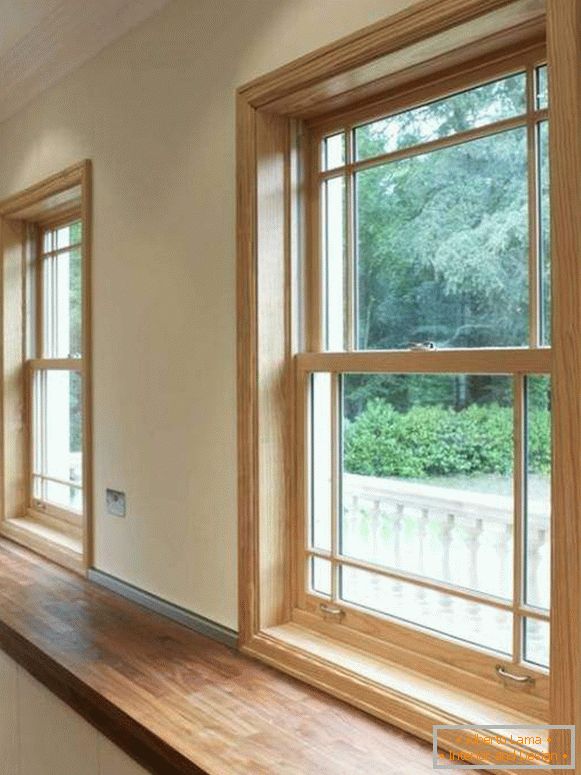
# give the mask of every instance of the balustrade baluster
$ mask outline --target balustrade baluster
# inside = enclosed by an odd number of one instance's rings
[[[451,582],[451,550],[453,538],[453,532],[456,526],[456,518],[454,513],[448,513],[442,526],[442,577],[447,582]],[[454,599],[449,595],[442,594],[439,599],[441,615],[447,623],[451,623],[454,616]]]
[[[469,551],[469,585],[471,589],[478,590],[479,576],[478,560],[479,560],[480,539],[483,527],[483,519],[477,518],[472,526],[467,529],[467,537],[466,539]],[[475,603],[469,603],[469,610],[470,618],[475,632],[479,632],[481,628],[481,606]]]
[[[429,520],[429,512],[427,508],[422,508],[418,526],[418,573],[425,576],[425,546]],[[421,607],[423,614],[429,613],[427,602],[427,596],[425,588],[421,587],[417,587],[417,598]]]
[[[512,547],[513,535],[513,524],[507,521],[507,524],[501,527],[498,535],[498,539],[495,546],[499,556],[499,586],[496,592],[501,596],[506,596],[507,593],[512,598],[513,579],[512,570],[512,563],[509,563],[510,551]],[[497,624],[500,628],[506,627],[506,617],[503,611],[498,609],[495,617]]]
[[[371,546],[372,556],[376,562],[381,562],[381,552],[380,529],[381,518],[380,507],[380,499],[374,499],[371,514]]]
[[[534,605],[539,605],[544,597],[541,593],[539,581],[539,572],[541,556],[541,551],[546,541],[547,531],[545,527],[541,527],[534,530],[530,529],[529,533],[531,536],[528,541],[528,547],[527,558],[529,565],[530,572],[527,572],[527,601]]]
[[[443,579],[447,582],[451,582],[451,557],[452,533],[455,527],[455,516],[452,512],[446,515],[446,519],[442,527],[442,541],[443,545],[442,552],[442,571]]]

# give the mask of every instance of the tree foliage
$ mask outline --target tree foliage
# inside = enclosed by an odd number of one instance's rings
[[[358,346],[362,349],[395,349],[408,347],[411,342],[431,340],[441,348],[522,346],[528,344],[528,307],[529,215],[526,129],[521,127],[437,150],[366,168],[356,173]],[[497,119],[523,114],[526,108],[526,82],[522,73],[358,128],[356,132],[357,157],[363,159],[457,133]],[[426,407],[444,407],[459,412],[471,406],[491,405],[491,414],[503,415],[512,402],[512,381],[479,376],[393,375],[351,375],[344,398],[346,418],[353,420],[364,411],[379,413],[381,405],[367,406],[381,398],[385,420],[388,405],[394,413],[406,413],[420,401]],[[544,123],[540,129],[541,250],[546,260],[541,268],[544,326],[548,318],[548,210],[547,129]]]

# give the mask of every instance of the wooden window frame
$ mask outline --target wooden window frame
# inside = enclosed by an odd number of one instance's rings
[[[87,159],[0,203],[0,224],[2,240],[2,353],[3,393],[0,431],[4,453],[2,458],[0,534],[82,574],[92,565],[92,489],[91,338],[90,276],[92,169]],[[45,368],[76,371],[82,374],[83,450],[83,509],[81,514],[51,505],[43,509],[36,508],[32,490],[32,373]],[[78,358],[48,358],[43,351],[42,294],[42,233],[81,220],[82,324],[82,356]],[[18,305],[22,313],[15,325],[9,325],[10,305]]]
[[[27,375],[25,392],[26,406],[25,410],[28,422],[29,433],[28,446],[28,516],[37,521],[50,520],[57,520],[57,527],[80,529],[82,522],[82,512],[76,512],[37,498],[34,494],[34,469],[33,428],[34,424],[33,409],[33,385],[34,375],[41,371],[57,369],[84,374],[84,358],[82,353],[77,357],[51,357],[44,353],[45,341],[45,285],[43,262],[49,256],[77,249],[81,251],[81,266],[83,270],[83,244],[82,240],[59,250],[43,251],[44,238],[47,233],[77,222],[82,222],[82,213],[80,208],[74,208],[64,215],[59,214],[52,220],[44,221],[36,227],[36,251],[35,264],[31,267],[34,278],[34,295],[33,310],[27,314],[27,325],[34,329],[34,336],[28,337],[35,345],[26,362]],[[48,481],[58,481],[46,476],[39,476]],[[81,320],[81,336],[85,321]]]
[[[306,316],[306,351],[295,355],[297,376],[296,482],[294,567],[297,573],[291,618],[308,628],[321,629],[320,618],[328,620],[321,628],[331,637],[349,637],[344,628],[382,639],[381,650],[400,648],[399,663],[438,678],[449,661],[461,669],[456,674],[455,685],[547,721],[549,684],[548,670],[524,660],[524,623],[527,618],[548,622],[550,613],[521,602],[526,506],[524,502],[524,447],[525,377],[550,372],[551,351],[540,344],[539,264],[537,222],[538,193],[537,188],[538,125],[548,120],[548,110],[536,107],[534,85],[538,68],[546,62],[546,46],[533,44],[525,49],[467,67],[466,71],[411,92],[395,93],[384,101],[306,123],[303,139],[307,179],[309,229],[308,270],[309,306]],[[482,592],[463,590],[446,582],[426,579],[341,555],[336,539],[328,552],[312,547],[308,538],[309,509],[308,456],[310,429],[304,410],[310,400],[310,374],[329,373],[336,399],[339,391],[338,380],[343,374],[367,372],[379,373],[500,374],[512,379],[514,391],[514,485],[513,600],[503,602]],[[527,177],[529,189],[529,276],[528,345],[524,348],[481,348],[427,352],[358,350],[355,345],[353,300],[347,292],[344,352],[326,352],[323,340],[325,296],[320,284],[323,273],[322,202],[320,187],[328,179],[344,179],[348,216],[347,235],[352,234],[353,172],[384,163],[462,144],[517,127],[527,132]],[[526,74],[526,110],[520,115],[360,161],[347,161],[328,170],[321,169],[320,158],[324,138],[343,133],[348,157],[355,127],[517,73]],[[394,617],[368,612],[361,606],[349,603],[338,595],[338,567],[360,568],[386,578],[409,580],[418,588],[443,592],[513,614],[513,657],[495,654],[483,647],[469,646],[450,636],[430,634],[417,623],[402,624]],[[309,560],[316,557],[331,562],[332,598],[309,589]],[[508,691],[495,672],[498,665],[530,680],[526,692]],[[345,274],[353,284],[353,237],[347,237]],[[338,410],[333,412],[333,436],[337,436]],[[332,521],[332,537],[340,534],[336,516]],[[336,464],[333,491],[338,489]],[[341,621],[340,631],[330,622]]]
[[[581,472],[573,461],[581,460],[581,357],[581,277],[576,267],[581,250],[581,148],[577,140],[581,133],[581,0],[551,0],[527,3],[504,0],[427,0],[241,87],[237,95],[238,478],[239,484],[239,619],[240,649],[428,740],[434,723],[471,720],[481,705],[457,702],[450,687],[441,689],[441,682],[453,683],[454,665],[431,682],[439,690],[431,695],[417,672],[404,663],[405,642],[382,661],[366,653],[380,642],[363,633],[342,643],[314,621],[298,621],[292,605],[297,575],[294,545],[296,525],[297,431],[302,418],[296,418],[297,354],[301,349],[300,308],[305,286],[301,258],[306,249],[300,193],[306,185],[300,159],[300,138],[305,122],[373,102],[388,90],[405,84],[410,91],[424,88],[426,81],[458,77],[467,61],[545,42],[551,87],[550,134],[552,267],[552,348],[545,356],[553,387],[552,563],[551,660],[548,721],[558,724],[581,724],[581,711],[576,688],[581,678],[581,567]],[[305,353],[300,368],[315,365],[317,353]],[[382,353],[368,353],[370,369]],[[340,371],[348,354],[336,354]]]

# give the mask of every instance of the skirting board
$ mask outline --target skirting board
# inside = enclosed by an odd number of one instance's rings
[[[201,634],[234,648],[238,646],[238,636],[237,632],[204,617],[172,604],[156,596],[142,590],[128,583],[93,568],[88,571],[87,576],[90,581],[124,597],[144,607],[170,619]]]

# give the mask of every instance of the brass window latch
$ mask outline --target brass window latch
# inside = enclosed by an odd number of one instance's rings
[[[510,681],[518,685],[522,686],[535,684],[535,679],[530,676],[514,674],[507,670],[501,665],[495,665],[495,673],[502,679],[506,681]]]
[[[321,603],[319,607],[325,618],[342,619],[344,616],[344,611],[338,607],[324,603]]]
[[[426,341],[424,342],[409,342],[408,346],[410,350],[415,351],[433,351],[437,349],[435,342],[431,341]]]

